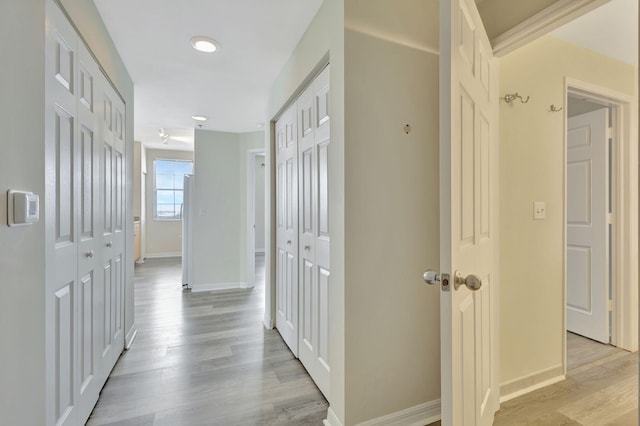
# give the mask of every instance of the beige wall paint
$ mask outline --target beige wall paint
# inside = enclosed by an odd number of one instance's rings
[[[344,136],[344,0],[325,0],[269,92],[265,121],[273,124],[285,107],[291,103],[327,60],[331,63],[330,83],[331,145],[329,151],[329,219],[331,226],[330,260],[331,266],[329,360],[331,368],[331,377],[329,403],[332,412],[344,425],[345,411],[344,347],[345,343],[344,322],[345,307],[344,302],[345,283],[344,270]],[[267,195],[266,218],[266,275],[265,298],[267,305],[264,321],[268,326],[274,323],[275,316],[268,315],[275,310],[275,259],[269,252],[275,250],[275,227],[272,219],[275,215],[274,169],[275,155],[273,148],[273,127],[267,134],[265,145],[267,171],[267,187],[272,189]]]
[[[510,382],[562,364],[564,319],[563,224],[564,135],[564,113],[548,113],[549,104],[564,105],[564,78],[569,77],[633,96],[636,89],[636,75],[633,67],[568,43],[546,36],[500,59],[500,94],[515,92],[532,97],[527,104],[500,102],[500,147],[501,287],[500,301],[501,383]],[[545,221],[532,221],[532,201],[545,201],[547,213]]]
[[[247,188],[247,150],[264,147],[264,131],[239,134],[195,129],[195,217],[193,231],[193,289],[203,286],[226,284],[247,284],[247,236],[246,232]]]
[[[429,44],[427,33],[405,45],[401,36],[383,39],[370,35],[378,32],[362,33],[349,29],[350,15],[346,14],[347,28],[345,35],[345,148],[345,220],[346,292],[345,299],[347,411],[346,424],[354,424],[440,399],[439,288],[425,285],[422,279],[423,270],[439,266],[439,220],[437,204],[438,196],[438,56],[418,47]],[[377,1],[379,13],[395,24],[398,32],[407,16],[404,9],[413,7],[413,16],[418,15],[423,19],[430,5],[419,1],[403,1],[399,9]],[[409,123],[412,129],[409,136],[402,130]]]
[[[195,154],[191,151],[155,150],[148,149],[146,152],[147,164],[146,191],[146,215],[145,228],[146,254],[148,257],[159,256],[180,256],[182,248],[182,225],[181,221],[166,221],[154,219],[154,201],[155,197],[154,190],[154,161],[157,159],[172,159],[193,161]]]

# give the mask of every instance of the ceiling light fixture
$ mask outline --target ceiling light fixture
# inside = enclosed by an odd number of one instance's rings
[[[193,48],[201,52],[212,53],[216,51],[219,47],[218,43],[214,40],[206,37],[200,36],[196,36],[191,39],[191,44]]]
[[[192,119],[196,121],[200,121],[202,122],[207,121],[208,118],[206,116],[200,115],[192,115]]]
[[[163,144],[168,144],[169,139],[170,135],[166,132],[164,128],[160,128],[159,131],[159,137],[160,137]]]

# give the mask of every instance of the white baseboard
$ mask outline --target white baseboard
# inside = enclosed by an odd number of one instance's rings
[[[328,410],[327,414],[327,418],[323,422],[324,426],[343,426],[341,422],[337,416],[333,411],[331,407],[329,407]]]
[[[500,387],[501,392],[500,403],[505,402],[528,393],[553,384],[565,380],[564,369],[562,365],[556,365],[556,366],[519,378],[503,383]]]
[[[149,253],[145,254],[145,258],[147,259],[160,258],[177,257],[181,257],[183,253],[179,252],[172,252],[168,253]]]
[[[212,291],[220,290],[237,289],[246,289],[254,287],[249,285],[245,282],[237,282],[235,283],[222,283],[200,284],[195,284],[191,286],[191,292],[193,293],[197,292]]]
[[[131,347],[134,342],[137,335],[137,329],[135,323],[134,323],[130,329],[125,337],[125,348],[127,351]]]
[[[441,401],[438,399],[412,407],[374,419],[369,420],[361,423],[357,426],[423,426],[437,421],[441,419]]]
[[[268,330],[270,330],[274,329],[275,325],[273,320],[272,319],[265,316],[263,319],[263,323],[264,327]]]

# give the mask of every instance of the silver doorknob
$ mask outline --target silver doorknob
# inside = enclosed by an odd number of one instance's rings
[[[450,286],[449,284],[450,278],[449,274],[445,273],[439,273],[434,270],[430,269],[425,271],[423,275],[423,280],[430,285],[441,284],[441,289],[446,292],[450,291]]]
[[[110,241],[106,243],[107,248],[108,247],[112,247],[113,245],[112,241]]]
[[[472,291],[476,291],[480,289],[482,285],[481,279],[475,275],[470,274],[465,277],[459,272],[456,272],[454,280],[454,288],[457,290],[460,286],[465,285]]]
[[[92,258],[94,256],[94,252],[95,251],[91,250],[87,252],[86,251],[85,256],[88,258]]]
[[[287,245],[291,245],[291,240],[287,240],[286,244],[287,242]]]
[[[305,251],[309,251],[310,250],[310,246],[309,245],[305,245],[304,248]]]
[[[439,283],[440,281],[440,274],[438,273],[434,270],[428,269],[430,270],[425,271],[423,275],[423,279],[427,284],[434,285]]]

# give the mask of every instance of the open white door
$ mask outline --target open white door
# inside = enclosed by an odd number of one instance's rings
[[[497,119],[498,113],[497,61],[493,57],[492,49],[473,0],[440,0],[440,268],[441,274],[425,273],[425,279],[432,282],[439,281],[441,285],[441,393],[443,425],[490,425],[499,406],[498,353],[497,253],[498,243],[497,209],[498,193]]]
[[[608,306],[609,293],[608,270],[609,261],[608,250],[608,166],[609,162],[607,136],[609,118],[608,109],[604,108],[574,117],[568,119],[567,138],[567,330],[604,343],[609,343],[609,315]]]

